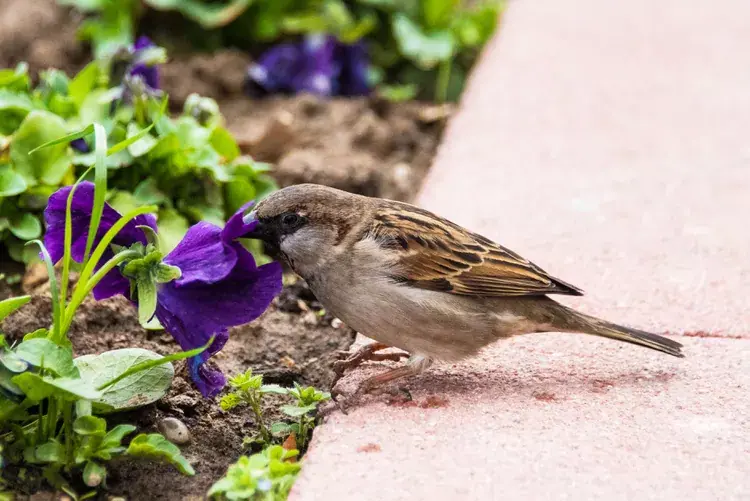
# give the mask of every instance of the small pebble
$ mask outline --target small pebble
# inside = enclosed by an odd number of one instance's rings
[[[190,442],[191,438],[188,428],[182,421],[173,417],[169,417],[161,420],[158,424],[159,431],[170,441],[178,445],[184,445]]]

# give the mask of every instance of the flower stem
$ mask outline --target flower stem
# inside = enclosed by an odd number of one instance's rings
[[[55,397],[50,397],[48,402],[46,426],[44,441],[48,441],[49,439],[54,437],[54,430],[55,432],[58,416],[58,401]]]
[[[261,435],[265,444],[271,444],[271,437],[270,433],[266,427],[263,419],[261,406],[260,405],[260,399],[258,394],[253,395],[248,392],[248,397],[251,407],[256,418]]]
[[[443,102],[447,101],[450,79],[452,63],[451,58],[441,62],[438,70],[438,74],[436,82],[436,98],[438,102]]]
[[[65,460],[66,464],[71,464],[73,461],[73,423],[72,410],[73,404],[65,401],[63,409],[63,425],[65,440]]]
[[[62,326],[58,335],[62,338],[66,336],[72,322],[74,316],[77,309],[86,297],[106,274],[122,262],[139,257],[138,251],[125,250],[117,254],[109,260],[89,279],[83,282],[83,275],[76,285],[70,302],[65,309],[63,316]]]

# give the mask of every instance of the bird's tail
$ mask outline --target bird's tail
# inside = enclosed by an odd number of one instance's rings
[[[561,305],[571,316],[566,315],[570,324],[570,331],[582,332],[646,347],[680,358],[685,358],[681,350],[683,345],[675,341],[662,336],[632,328],[619,325],[581,313]]]

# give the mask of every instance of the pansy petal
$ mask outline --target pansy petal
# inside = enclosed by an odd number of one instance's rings
[[[254,205],[254,201],[250,201],[245,204],[230,217],[221,231],[222,240],[226,243],[228,243],[238,238],[240,238],[252,231],[258,223],[254,221],[246,224],[243,220],[245,213]]]
[[[213,283],[222,280],[230,274],[237,261],[237,256],[233,247],[225,245],[221,237],[221,229],[213,224],[205,222],[200,222],[190,228],[183,239],[177,245],[164,259],[165,263],[180,268],[182,275],[173,284],[183,286],[193,283]]]
[[[241,249],[245,252],[237,262],[238,266],[224,279],[215,283],[207,283],[195,282],[180,286],[176,281],[163,284],[158,291],[158,304],[178,318],[183,319],[185,325],[189,325],[193,335],[201,337],[204,344],[213,333],[220,332],[229,327],[244,324],[254,320],[264,312],[281,289],[281,267],[279,263],[270,263],[256,268],[250,253]]]
[[[71,205],[71,254],[74,260],[81,262],[84,256],[94,199],[95,184],[88,182],[81,182],[75,190]],[[67,186],[58,190],[50,196],[44,215],[47,228],[44,237],[44,241],[53,262],[57,262],[62,258],[64,251],[64,242],[66,211],[68,197],[73,187]],[[136,242],[147,243],[145,235],[137,226],[142,225],[150,226],[156,230],[156,221],[153,215],[148,214],[139,216],[126,224],[113,240],[114,243],[123,246],[129,246]],[[105,203],[93,247],[97,245],[104,235],[122,216],[108,204]]]
[[[137,63],[132,66],[128,72],[129,77],[139,76],[142,78],[144,83],[151,89],[160,89],[160,83],[159,70],[156,65],[150,66],[144,63]]]
[[[137,39],[133,45],[133,50],[140,50],[152,47],[155,45],[148,36],[142,35]]]
[[[130,282],[116,267],[107,273],[95,286],[93,290],[93,295],[96,301],[103,300],[118,295],[122,295],[128,299],[130,296]],[[103,264],[114,255],[110,251],[108,256],[105,254],[99,264]],[[100,268],[97,265],[97,270]]]
[[[280,44],[271,48],[261,55],[255,64],[251,65],[247,73],[246,89],[251,96],[260,96],[271,93],[287,93],[292,91],[292,82],[296,75],[300,72],[303,54],[299,46],[292,44]]]
[[[308,92],[323,96],[330,96],[337,92],[336,82],[341,67],[334,58],[337,43],[334,37],[318,35],[309,35],[303,43],[303,56],[299,70],[292,80],[292,90],[297,93],[302,92]]]
[[[214,398],[223,389],[226,384],[226,377],[220,370],[211,368],[203,361],[199,357],[195,357],[189,361],[189,372],[198,389],[205,398]]]
[[[73,195],[71,206],[71,250],[73,259],[79,262],[83,259],[91,216],[94,196],[94,184],[89,182],[82,182],[77,187]],[[63,257],[64,249],[64,242],[66,211],[68,197],[73,187],[68,185],[58,190],[50,196],[44,215],[47,228],[44,238],[44,242],[53,261],[56,262]],[[103,236],[121,216],[109,205],[105,204],[99,226],[98,237]]]
[[[70,142],[70,146],[74,149],[82,153],[86,153],[90,152],[90,148],[86,142],[83,138],[79,138],[74,140]]]
[[[211,336],[215,336],[213,343],[206,351],[188,361],[190,374],[200,392],[207,398],[215,396],[223,387],[226,383],[226,379],[220,371],[211,369],[205,365],[206,361],[223,347],[229,337],[226,329],[210,333],[197,329],[190,323],[190,319],[175,313],[164,307],[161,302],[157,305],[156,316],[161,324],[175,339],[184,351],[204,346],[210,340]]]
[[[369,67],[368,57],[366,47],[362,40],[354,44],[341,44],[337,47],[336,58],[341,63],[341,71],[339,77],[339,90],[338,94],[344,96],[356,96],[367,95],[371,91],[368,77]]]

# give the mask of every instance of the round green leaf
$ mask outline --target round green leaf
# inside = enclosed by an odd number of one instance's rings
[[[76,378],[59,378],[43,377],[33,373],[26,372],[12,378],[12,382],[20,388],[29,400],[36,402],[40,401],[51,396],[55,396],[68,401],[74,401],[82,399],[87,400],[95,400],[101,398],[101,392],[97,391],[89,382]]]
[[[81,416],[76,419],[73,424],[73,430],[78,434],[83,436],[99,434],[103,437],[106,432],[106,423],[105,419],[89,415],[90,416]]]
[[[40,110],[35,110],[28,114],[15,133],[10,148],[10,154],[15,170],[24,177],[27,183],[31,186],[38,184],[59,185],[71,166],[71,156],[67,143],[62,143],[44,148],[29,154],[35,148],[58,138],[66,135],[68,131],[65,121],[55,114]]]
[[[397,14],[393,18],[393,34],[398,44],[400,52],[406,57],[412,60],[422,69],[431,69],[440,62],[450,59],[454,54],[455,41],[450,31],[444,30],[427,33],[405,15]]]
[[[31,240],[39,238],[42,233],[42,225],[38,218],[29,213],[23,213],[21,216],[11,219],[10,231],[17,237],[22,240]]]
[[[23,341],[14,350],[16,355],[23,360],[36,367],[44,367],[45,370],[49,370],[54,372],[61,377],[79,377],[79,373],[73,362],[71,348],[60,346],[48,339],[44,338],[37,338]]]
[[[160,434],[140,434],[131,441],[127,450],[128,455],[136,457],[144,457],[166,461],[176,467],[182,474],[190,476],[195,474],[194,470],[190,464],[181,454],[180,450],[177,446],[170,442]]]
[[[7,165],[0,165],[0,197],[7,197],[17,195],[23,193],[27,188],[27,183],[21,175],[14,171],[11,166],[6,164]]]
[[[169,388],[174,374],[174,369],[172,363],[166,363],[131,375],[104,389],[100,398],[94,400],[94,408],[101,412],[117,411],[139,407],[156,401],[165,395]],[[88,381],[95,387],[101,386],[139,363],[162,358],[162,356],[148,350],[137,348],[128,348],[105,352],[99,355],[86,355],[76,358],[74,362],[78,368],[83,379]]]

